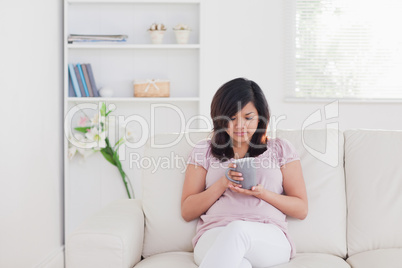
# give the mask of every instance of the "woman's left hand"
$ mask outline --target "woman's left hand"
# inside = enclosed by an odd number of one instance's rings
[[[229,185],[229,188],[234,192],[235,192],[248,195],[254,196],[260,198],[265,190],[261,184],[256,184],[258,185],[254,186],[249,190],[238,187],[232,186],[234,185]]]

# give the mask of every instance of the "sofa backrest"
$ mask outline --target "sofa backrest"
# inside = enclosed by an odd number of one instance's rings
[[[142,193],[143,209],[145,217],[145,226],[143,255],[145,258],[158,253],[176,251],[187,251],[189,252],[193,250],[191,241],[194,235],[197,221],[186,222],[182,219],[181,212],[181,201],[182,187],[184,180],[187,158],[193,147],[198,141],[207,138],[209,132],[191,132],[180,138],[180,134],[160,134],[153,137],[154,142],[156,146],[151,145],[152,140],[147,144],[144,153],[145,161],[148,161],[160,164],[154,164],[149,168],[143,170],[142,177]],[[157,146],[170,144],[168,143],[174,143],[164,148],[158,148]]]
[[[309,199],[309,214],[304,221],[289,218],[289,231],[295,242],[298,252],[311,252],[326,253],[346,257],[346,208],[345,187],[343,163],[343,134],[335,130],[317,130],[293,131],[283,130],[275,132],[276,136],[288,139],[296,148],[300,156]],[[180,201],[185,172],[185,164],[194,144],[201,139],[207,138],[209,132],[195,132],[189,134],[190,144],[186,138],[182,138],[178,143],[167,148],[152,148],[150,142],[146,147],[144,156],[155,163],[159,162],[167,162],[155,170],[151,167],[143,170],[142,189],[143,208],[145,216],[145,232],[143,256],[147,257],[158,253],[174,251],[192,251],[191,241],[194,235],[197,221],[185,222],[181,216]],[[165,144],[178,138],[179,134],[155,135],[154,140],[156,144]],[[176,158],[180,164],[174,164]]]
[[[360,130],[345,131],[345,167],[348,210],[348,219],[347,223],[348,231],[347,239],[349,256],[365,251],[388,248],[402,248],[402,158],[402,131]]]
[[[288,217],[289,229],[290,234],[293,238],[296,245],[296,251],[300,253],[312,252],[317,253],[326,253],[345,258],[347,253],[346,242],[346,203],[345,184],[343,160],[344,150],[344,143],[343,134],[339,131],[335,129],[310,129],[305,131],[297,130],[278,130],[276,136],[289,140],[295,147],[300,157],[304,177],[307,191],[309,207],[308,215],[303,221]]]

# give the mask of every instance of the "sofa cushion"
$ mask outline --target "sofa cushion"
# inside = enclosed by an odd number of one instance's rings
[[[121,199],[111,203],[87,219],[66,238],[65,255],[66,267],[72,268],[93,267],[131,267],[141,259],[141,252],[143,244],[144,222],[142,207],[140,200],[126,199]]]
[[[144,156],[143,163],[153,163],[150,167],[143,170],[142,181],[142,193],[143,209],[145,217],[145,227],[143,255],[145,257],[164,252],[183,251],[191,252],[193,249],[191,241],[195,234],[195,230],[197,221],[186,222],[182,219],[181,212],[181,196],[185,173],[187,159],[193,147],[198,141],[207,137],[210,132],[193,132],[184,134],[162,134],[154,136],[147,145],[144,151]],[[160,148],[161,144],[168,148]],[[151,145],[153,141],[156,145]]]
[[[402,248],[402,196],[401,192],[402,186],[402,131],[349,130],[345,132],[345,164],[348,210],[348,242],[349,256],[368,251],[387,248]]]
[[[307,191],[309,208],[308,216],[302,221],[288,217],[289,227],[289,232],[296,245],[296,252],[301,253],[326,253],[346,258],[346,203],[345,184],[343,162],[343,134],[335,129],[309,129],[304,131],[298,130],[280,130],[276,131],[276,136],[287,139],[295,146],[300,158]]]
[[[165,267],[170,268],[168,267],[181,268],[197,268],[198,266],[194,263],[193,254],[188,252],[171,252],[165,253],[157,254],[143,260],[133,268],[158,268]]]
[[[397,249],[383,249],[364,252],[358,253],[347,259],[347,262],[354,268],[376,268],[380,267],[393,268],[400,268],[402,265],[402,248]]]
[[[339,257],[328,254],[316,253],[302,253],[298,254],[288,263],[271,267],[274,268],[324,268],[322,267],[329,268],[350,268],[350,265],[343,259]]]

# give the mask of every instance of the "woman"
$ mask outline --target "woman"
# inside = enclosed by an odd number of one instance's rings
[[[287,232],[286,215],[303,220],[308,212],[307,196],[300,162],[294,147],[284,139],[268,139],[266,133],[270,116],[268,104],[262,91],[255,82],[242,78],[237,78],[222,85],[215,94],[211,104],[211,115],[214,126],[212,138],[201,141],[195,146],[189,158],[183,189],[181,205],[182,216],[187,222],[199,218],[196,235],[193,240],[195,262],[202,268],[268,267],[289,261],[296,253]],[[225,177],[226,168],[235,166],[230,162],[245,157],[255,157],[257,185],[248,190],[242,189],[240,184],[232,182]],[[242,180],[242,174],[230,170],[228,175],[237,182]]]

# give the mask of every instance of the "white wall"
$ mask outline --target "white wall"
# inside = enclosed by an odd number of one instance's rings
[[[62,40],[62,1],[46,0],[34,1],[21,0],[17,1],[0,1],[0,81],[1,99],[0,112],[2,120],[1,128],[0,151],[0,267],[63,267],[63,233],[62,138]]]
[[[284,101],[284,68],[283,60],[285,55],[283,17],[283,0],[255,0],[251,1],[231,0],[221,0],[217,1],[207,0],[206,33],[204,41],[206,48],[205,71],[204,75],[205,81],[205,88],[202,113],[209,116],[209,106],[213,95],[220,85],[229,80],[236,77],[245,77],[253,80],[259,84],[264,91],[271,109],[271,113],[276,117],[284,116],[287,118],[279,122],[276,127],[285,128],[300,129],[307,117],[330,102],[314,103],[315,102],[297,103]],[[402,112],[402,103],[349,103],[339,102],[339,117],[329,121],[338,123],[341,130],[353,128],[388,129],[402,129],[402,120],[399,116]],[[310,127],[325,127],[326,121]]]

